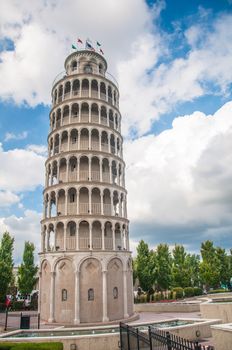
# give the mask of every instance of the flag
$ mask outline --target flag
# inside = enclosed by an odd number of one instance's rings
[[[77,43],[79,43],[83,44],[82,40],[79,38],[78,37]]]
[[[89,49],[95,51],[95,50],[91,44],[87,39],[86,42],[86,49]]]
[[[102,54],[103,56],[104,54],[104,53],[102,49],[100,49],[100,51]]]
[[[97,40],[96,44],[97,42],[97,46],[101,46],[101,45]]]
[[[72,45],[72,49],[78,50],[77,49],[77,48],[73,43]]]

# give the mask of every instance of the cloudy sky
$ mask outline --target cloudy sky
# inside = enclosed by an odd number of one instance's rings
[[[120,87],[120,107],[123,118],[124,156],[127,163],[126,178],[130,224],[131,246],[134,250],[137,242],[143,237],[152,247],[161,242],[184,244],[190,252],[198,251],[201,241],[209,239],[226,248],[232,247],[232,23],[232,0],[166,0],[161,1],[129,0],[4,0],[0,2],[0,232],[8,230],[16,237],[15,260],[19,262],[24,240],[32,240],[39,249],[40,241],[40,223],[42,208],[42,193],[44,181],[44,163],[46,156],[52,81],[63,69],[64,58],[71,52],[71,44],[76,43],[77,37],[101,41],[109,66],[109,70],[118,80]]]

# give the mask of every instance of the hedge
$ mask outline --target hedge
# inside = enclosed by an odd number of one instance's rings
[[[198,287],[194,287],[194,296],[199,296],[203,294],[203,292],[202,288]]]
[[[58,343],[48,342],[46,343],[0,343],[0,350],[63,350],[63,345],[62,343]]]
[[[230,291],[227,289],[228,290],[222,289],[216,289],[214,290],[208,290],[208,294],[225,293]]]
[[[184,292],[183,288],[181,287],[175,287],[174,289],[173,287],[173,292],[177,293],[176,294],[176,298],[178,299],[183,298]]]
[[[184,290],[184,296],[187,297],[193,297],[194,295],[194,288],[190,287],[185,287]]]

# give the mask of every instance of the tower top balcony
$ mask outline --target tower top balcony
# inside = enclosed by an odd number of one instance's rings
[[[105,76],[105,75],[107,68],[107,62],[103,56],[95,51],[84,49],[86,50],[82,50],[76,51],[70,54],[66,59],[64,64],[65,70],[68,76],[69,75],[79,73],[84,73],[88,74],[90,73],[95,74],[99,74]]]
[[[67,57],[64,64],[65,70],[57,75],[52,84],[52,90],[56,84],[61,81],[67,77],[72,77],[72,75],[81,74],[89,74],[98,75],[107,79],[111,81],[116,87],[118,90],[118,83],[116,79],[115,79],[113,75],[107,72],[107,61],[102,55],[98,53],[93,51],[80,49],[80,50],[72,53]]]

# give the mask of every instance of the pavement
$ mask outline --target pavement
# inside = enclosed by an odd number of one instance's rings
[[[198,312],[185,313],[171,312],[160,313],[156,312],[143,312],[139,313],[140,318],[135,321],[128,323],[132,325],[145,322],[152,322],[150,323],[162,321],[170,319],[183,318],[196,318],[200,319],[201,317],[200,313]],[[15,329],[19,329],[20,312],[12,312],[8,320],[8,332]],[[0,313],[0,333],[4,333],[5,317],[5,313]],[[51,329],[58,328],[58,325],[52,324],[54,325],[47,324],[41,321],[40,328],[43,329]],[[213,341],[212,337],[207,339],[203,339],[200,343],[204,345],[213,345]],[[32,316],[31,321],[31,328],[37,329],[37,318]],[[35,311],[24,311],[23,314],[31,315],[35,315]]]

